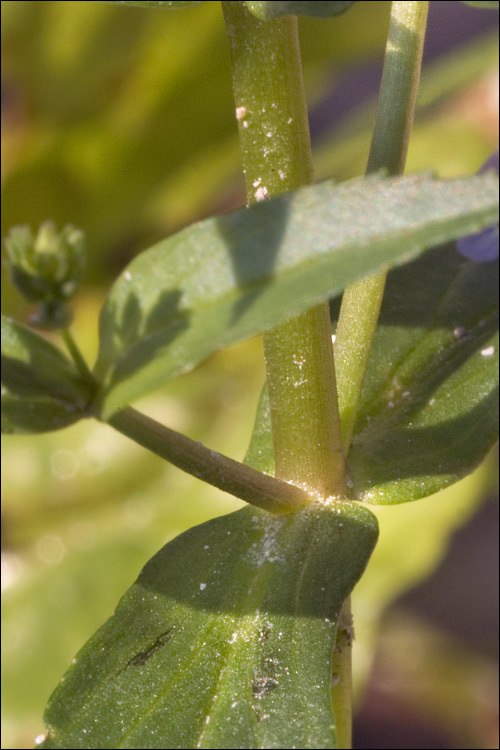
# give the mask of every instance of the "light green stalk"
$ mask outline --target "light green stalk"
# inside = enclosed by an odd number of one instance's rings
[[[230,48],[236,110],[246,183],[248,203],[269,198],[314,181],[306,104],[303,84],[296,20],[292,15],[261,23],[251,15],[242,2],[223,2],[223,6]],[[270,400],[276,476],[296,485],[306,487],[322,498],[344,494],[345,466],[341,446],[339,416],[331,337],[329,306],[325,303],[278,327],[264,337],[265,358]],[[332,689],[332,704],[336,720],[337,748],[351,748],[351,649],[340,640],[334,659],[338,683]],[[344,603],[341,621],[350,618],[350,600]]]
[[[418,88],[428,8],[428,2],[398,2],[392,2],[391,15],[377,117],[373,133],[367,168],[367,173],[383,169],[390,175],[403,174]],[[381,272],[351,285],[345,290],[336,332],[335,352],[341,421],[342,443],[346,458],[350,446],[361,392],[380,310],[386,278],[386,272]]]
[[[243,2],[223,2],[223,7],[230,48],[236,110],[248,198],[249,203],[270,198],[314,181],[306,104],[303,86],[296,17],[285,16],[262,23],[250,13]],[[329,310],[326,302],[265,335],[264,342],[275,458],[276,476],[315,492],[320,498],[342,495],[344,480],[344,464],[341,452],[339,423]],[[273,248],[269,248],[271,265]]]

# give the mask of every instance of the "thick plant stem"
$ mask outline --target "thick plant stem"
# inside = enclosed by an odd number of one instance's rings
[[[303,86],[296,18],[291,15],[262,23],[251,15],[242,2],[223,2],[223,6],[230,48],[236,110],[246,183],[248,203],[272,197],[314,181],[306,102]],[[276,477],[313,491],[319,498],[342,496],[345,482],[345,462],[342,454],[329,307],[326,302],[265,335],[264,343],[276,470]],[[332,690],[332,706],[336,722],[337,748],[351,747],[351,648],[336,650],[335,665],[339,678]],[[350,611],[350,600],[344,603],[343,611]]]
[[[391,14],[377,118],[373,133],[367,168],[367,173],[383,169],[390,175],[403,174],[417,95],[426,25],[428,2],[415,1],[405,2],[392,2]],[[381,305],[386,277],[386,272],[381,272],[353,284],[345,290],[336,332],[335,351],[335,360],[337,371],[343,449],[346,457],[351,443],[358,406]]]
[[[243,2],[223,2],[223,7],[229,41],[236,109],[246,182],[248,202],[264,200],[314,181],[307,113],[302,77],[296,18],[290,15],[261,23],[250,13]],[[264,340],[267,376],[269,389],[276,472],[278,478],[306,488],[321,498],[342,495],[344,483],[344,463],[341,450],[339,420],[328,305],[326,302],[265,335]]]

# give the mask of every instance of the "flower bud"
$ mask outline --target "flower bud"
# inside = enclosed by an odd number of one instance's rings
[[[68,224],[59,232],[52,222],[45,222],[40,227],[35,238],[29,226],[14,226],[5,240],[12,282],[29,301],[40,303],[40,307],[31,322],[42,327],[57,328],[67,326],[71,319],[71,313],[67,302],[75,293],[82,277],[85,265],[85,241],[84,232]]]

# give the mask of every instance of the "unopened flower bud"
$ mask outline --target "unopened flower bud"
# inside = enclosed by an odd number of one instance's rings
[[[52,222],[45,222],[40,227],[36,238],[28,226],[13,227],[5,241],[9,262],[11,277],[14,284],[29,301],[41,303],[39,309],[33,318],[32,323],[43,327],[58,328],[69,324],[72,315],[66,302],[75,294],[82,277],[85,265],[85,241],[84,232],[68,224],[59,232]]]

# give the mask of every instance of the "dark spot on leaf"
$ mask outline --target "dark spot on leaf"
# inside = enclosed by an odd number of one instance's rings
[[[153,654],[161,648],[171,639],[172,636],[173,626],[157,638],[148,648],[138,653],[128,662],[127,666],[142,666],[150,659]]]

